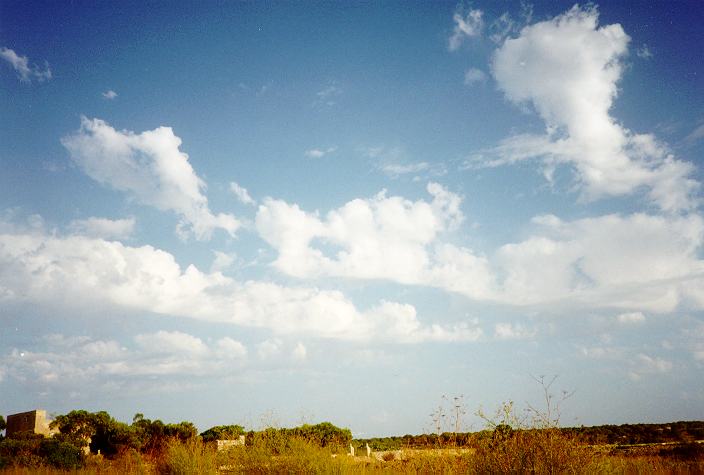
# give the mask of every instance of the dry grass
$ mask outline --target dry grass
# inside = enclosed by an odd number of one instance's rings
[[[684,446],[664,449],[658,446],[642,447],[626,450],[609,447],[593,447],[585,446],[555,430],[501,430],[494,438],[474,439],[472,448],[414,449],[374,453],[369,457],[363,456],[351,457],[300,438],[263,438],[246,447],[234,447],[227,451],[217,452],[213,445],[204,444],[198,440],[188,442],[170,441],[161,453],[149,457],[134,451],[127,451],[112,459],[95,456],[89,457],[84,468],[70,473],[84,474],[254,474],[281,473],[308,474],[485,474],[502,473],[561,474],[704,474],[704,451],[699,447]],[[9,468],[0,471],[2,475],[54,474],[69,473],[53,468]]]
[[[43,467],[33,468],[7,468],[0,471],[4,475],[53,475],[69,473],[84,474],[206,474],[210,473],[237,474],[291,473],[302,474],[480,474],[503,473],[646,474],[704,474],[704,458],[699,456],[689,459],[659,455],[637,455],[613,454],[603,450],[583,447],[588,452],[586,464],[582,453],[575,460],[549,456],[542,460],[530,459],[538,450],[561,449],[563,443],[553,440],[541,448],[531,447],[537,440],[516,439],[504,447],[503,452],[483,453],[480,447],[476,451],[452,449],[402,450],[400,456],[387,461],[364,457],[354,457],[333,454],[328,450],[313,446],[306,441],[297,441],[289,444],[289,448],[275,455],[259,447],[234,448],[226,452],[216,453],[214,449],[203,445],[175,443],[158,458],[151,460],[137,454],[124,454],[112,460],[93,459],[82,469],[72,472]],[[528,444],[528,448],[518,448],[519,441]]]

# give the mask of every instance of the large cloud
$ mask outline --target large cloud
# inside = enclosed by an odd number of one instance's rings
[[[599,27],[597,8],[582,8],[575,6],[563,15],[525,27],[517,38],[506,40],[494,55],[492,68],[499,87],[512,102],[531,104],[544,120],[548,130],[546,135],[519,135],[508,138],[499,147],[476,155],[474,159],[491,166],[533,158],[543,159],[546,177],[551,178],[555,167],[560,164],[572,164],[584,199],[591,200],[604,196],[616,196],[630,194],[642,188],[648,190],[649,199],[663,210],[672,211],[692,209],[698,202],[692,195],[699,187],[699,183],[689,177],[693,171],[693,165],[673,158],[666,147],[649,134],[636,134],[619,124],[610,114],[624,66],[624,58],[628,50],[629,37],[618,24]]]
[[[537,232],[523,241],[504,245],[496,253],[496,266],[502,276],[501,300],[517,304],[540,304],[563,301],[584,306],[607,306],[664,312],[673,311],[681,303],[694,299],[696,307],[702,308],[704,262],[700,260],[698,254],[704,235],[704,221],[698,216],[672,217],[656,216],[639,213],[627,216],[610,215],[567,222],[550,215],[534,218]]]
[[[233,235],[240,225],[239,221],[231,215],[221,213],[215,216],[209,209],[207,199],[203,193],[206,184],[197,176],[188,160],[189,156],[180,150],[181,139],[175,135],[170,127],[162,127],[137,134],[130,131],[118,131],[102,120],[82,117],[79,131],[62,138],[61,142],[69,151],[74,162],[94,180],[118,190],[126,192],[144,204],[166,211],[173,211],[180,216],[179,230],[183,233],[191,229],[197,239],[208,239],[214,229],[220,228]]]
[[[279,253],[273,265],[283,273],[301,278],[332,276],[362,279],[383,279],[403,284],[436,287],[478,300],[494,301],[512,305],[536,305],[581,308],[615,307],[640,311],[670,312],[685,303],[702,309],[704,302],[704,263],[697,256],[704,237],[704,221],[697,214],[661,216],[641,213],[622,216],[617,214],[567,221],[548,215],[533,218],[533,233],[524,240],[501,245],[489,256],[478,256],[469,250],[443,242],[443,232],[460,220],[459,197],[432,183],[428,189],[434,197],[430,203],[422,200],[414,202],[381,194],[369,200],[355,200],[329,212],[324,218],[284,202],[268,199],[260,206],[256,222],[258,231]]]
[[[380,194],[370,199],[357,199],[327,213],[324,218],[282,201],[269,199],[260,205],[256,220],[258,233],[279,253],[272,265],[285,274],[306,279],[330,276],[360,279],[381,279],[403,284],[434,287],[482,301],[493,301],[513,305],[536,305],[581,308],[613,307],[643,311],[670,312],[685,302],[702,309],[704,302],[704,264],[698,255],[704,234],[704,220],[697,214],[662,216],[640,213],[623,216],[616,214],[565,222],[554,215],[537,216],[532,222],[533,232],[527,239],[502,245],[489,255],[480,256],[470,250],[447,243],[444,234],[463,219],[459,197],[436,184],[427,186],[433,201],[412,201]]]
[[[116,242],[82,236],[58,236],[39,230],[25,230],[6,224],[0,227],[0,299],[48,304],[56,307],[96,313],[96,309],[108,307],[264,328],[278,334],[303,334],[308,336],[352,340],[380,340],[400,342],[475,340],[481,335],[480,330],[472,326],[460,325],[448,328],[435,325],[425,326],[418,320],[415,309],[410,305],[384,301],[365,311],[360,311],[341,292],[302,287],[286,287],[275,283],[254,281],[238,282],[217,272],[205,273],[190,265],[184,271],[170,253],[148,246],[132,247]]]
[[[439,237],[445,232],[456,227],[464,218],[460,210],[461,198],[435,183],[429,183],[427,190],[433,201],[418,200],[414,202],[395,196],[389,197],[383,192],[369,199],[356,199],[328,212],[323,220],[317,214],[301,210],[297,205],[269,198],[260,207],[255,221],[259,234],[279,253],[274,265],[283,273],[302,278],[314,278],[324,276],[335,276],[363,279],[386,279],[404,284],[432,286],[459,292],[475,298],[486,298],[490,296],[492,282],[486,259],[467,250],[444,242]]]

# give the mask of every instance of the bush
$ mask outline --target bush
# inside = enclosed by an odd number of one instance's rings
[[[185,441],[175,438],[167,442],[164,452],[157,463],[157,468],[160,473],[172,475],[184,475],[213,474],[217,473],[216,456],[215,450],[205,444],[199,439],[192,439]]]
[[[568,473],[579,473],[591,461],[592,455],[590,449],[580,444],[573,438],[564,435],[558,429],[552,428],[544,429],[521,429],[503,433],[501,437],[479,441],[473,460],[473,470],[479,473],[533,473],[537,474]]]
[[[71,443],[58,440],[46,439],[41,442],[39,449],[39,453],[45,460],[48,464],[54,467],[67,470],[79,468],[83,466],[84,460],[82,450]]]
[[[543,377],[535,378],[542,389],[545,405],[544,409],[537,409],[529,405],[525,416],[521,417],[515,411],[513,402],[509,401],[500,406],[493,417],[486,416],[480,409],[478,415],[484,419],[492,433],[491,438],[479,438],[474,459],[474,471],[481,473],[533,473],[537,474],[568,473],[581,473],[593,459],[593,451],[579,442],[575,436],[561,430],[559,425],[560,403],[572,395],[564,390],[560,399],[556,401],[549,391],[556,378],[546,381]]]
[[[37,467],[42,466],[42,460],[38,453],[39,446],[45,437],[29,432],[15,434],[11,437],[5,438],[0,442],[0,467],[14,466]]]

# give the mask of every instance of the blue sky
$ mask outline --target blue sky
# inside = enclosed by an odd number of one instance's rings
[[[575,392],[562,406],[563,425],[701,419],[704,405],[704,280],[701,158],[704,149],[703,10],[696,2],[584,5],[561,2],[411,3],[189,3],[1,2],[0,19],[0,414],[40,407],[57,414],[76,408],[105,410],[125,421],[137,412],[168,421],[191,420],[202,430],[216,424],[239,423],[252,427],[329,420],[360,436],[418,433],[432,429],[430,414],[446,397],[464,395],[466,429],[481,429],[476,408],[492,409],[505,400],[535,404],[542,395],[532,376],[559,375],[553,388]]]

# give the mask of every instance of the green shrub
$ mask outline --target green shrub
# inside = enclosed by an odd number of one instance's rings
[[[41,442],[39,449],[39,453],[45,460],[48,464],[54,467],[67,470],[79,468],[83,466],[84,460],[82,450],[71,443],[58,440],[46,439]]]
[[[13,466],[38,467],[42,464],[42,460],[38,453],[39,446],[45,437],[29,432],[15,434],[11,437],[5,438],[0,442],[0,466]]]
[[[207,430],[200,434],[204,442],[219,440],[237,439],[241,435],[245,434],[244,426],[236,425],[222,425],[220,426],[215,426]]]

